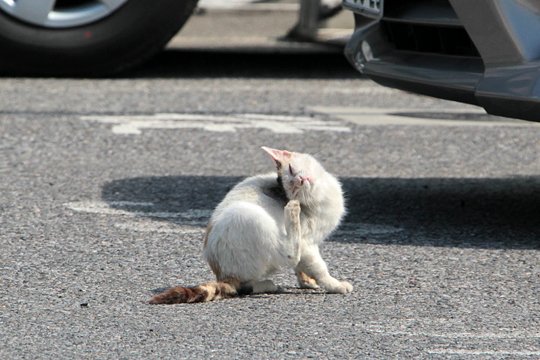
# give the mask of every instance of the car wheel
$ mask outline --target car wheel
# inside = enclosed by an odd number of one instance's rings
[[[139,64],[161,50],[178,31],[190,16],[197,4],[197,0],[15,0],[0,0],[0,70],[3,74],[12,73],[27,75],[94,76],[109,75]]]

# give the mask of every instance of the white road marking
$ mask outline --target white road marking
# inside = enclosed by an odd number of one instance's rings
[[[490,340],[509,339],[536,339],[540,340],[540,333],[530,332],[513,332],[491,333],[454,332],[445,333],[427,332],[406,331],[378,328],[369,327],[367,331],[383,335],[392,336],[424,337],[455,339],[486,339]]]
[[[95,201],[84,201],[82,202],[74,202],[63,204],[68,208],[76,212],[114,216],[128,218],[121,223],[114,223],[115,227],[126,230],[131,230],[139,232],[151,232],[181,234],[188,232],[203,232],[211,215],[213,210],[209,209],[191,209],[186,211],[176,212],[166,212],[153,210],[154,204],[151,202],[140,202],[118,201],[107,202]],[[364,223],[345,223],[333,235],[337,237],[348,237],[357,238],[363,236],[373,236],[390,234],[403,231],[404,229],[388,225]],[[174,227],[162,222],[148,220],[152,218],[159,219],[174,219]],[[142,218],[147,219],[143,222],[132,218]]]
[[[342,80],[348,83],[347,86],[337,86],[333,84],[319,83],[312,85],[317,87],[317,91],[330,96],[355,94],[362,95],[374,95],[403,96],[407,95],[412,96],[416,96],[399,90],[389,88],[375,84],[366,85],[363,83],[356,83],[353,87],[352,83],[358,82],[355,80]],[[276,80],[272,83],[266,83],[265,86],[241,85],[235,85],[234,90],[236,92],[241,91],[245,92],[266,94],[267,92],[282,91],[294,92],[296,94],[308,95],[313,94],[313,88],[310,86],[306,86],[291,88],[287,88],[288,80]],[[214,83],[208,84],[204,83],[194,85],[198,92],[216,92],[216,87]],[[219,89],[220,92],[233,92],[226,89]],[[257,39],[253,37],[253,42]],[[283,90],[284,86],[287,89]],[[198,40],[200,44],[200,38]]]
[[[327,87],[323,87],[320,91],[324,94],[332,95],[341,94],[350,94],[373,95],[393,95],[398,94],[401,96],[406,93],[394,89],[382,87],[382,86],[377,87],[373,87],[364,87],[350,88],[342,87],[344,88]],[[307,90],[303,92],[308,92]]]
[[[157,223],[141,222],[130,221],[122,223],[116,223],[113,225],[117,228],[124,230],[138,232],[164,233],[165,234],[203,234],[205,228],[203,223],[193,222],[193,225],[188,225],[184,224],[173,227]]]
[[[540,356],[540,351],[533,351],[511,350],[479,350],[459,349],[455,349],[450,348],[446,349],[427,349],[426,352],[430,354],[437,355],[457,355],[480,356],[500,356],[498,357],[507,356],[522,356],[526,357],[533,356]]]
[[[165,219],[170,218],[176,218],[188,220],[199,219],[205,219],[209,218],[212,212],[211,210],[201,209],[193,209],[181,212],[170,212],[152,211],[153,203],[149,202],[140,202],[118,201],[108,202],[89,201],[87,202],[73,202],[64,204],[66,207],[77,212],[132,217],[146,217],[161,218]],[[114,208],[117,206],[133,208],[133,210],[129,210]],[[148,211],[138,210],[141,208],[148,208]]]
[[[240,129],[263,129],[282,134],[300,134],[306,131],[350,132],[351,130],[340,121],[332,120],[323,120],[307,116],[266,115],[260,114],[197,114],[159,113],[151,115],[128,115],[106,116],[97,115],[87,116],[82,116],[81,119],[87,121],[93,121],[112,125],[112,133],[126,135],[136,135],[141,134],[143,130],[150,129],[199,129],[214,132],[235,132]]]
[[[540,332],[536,329],[532,329],[528,331],[511,331],[479,333],[480,332],[440,332],[416,331],[413,329],[406,331],[399,329],[397,325],[390,327],[381,323],[374,323],[366,328],[368,332],[382,336],[391,336],[389,337],[401,336],[411,338],[436,338],[439,343],[442,340],[446,340],[450,346],[455,346],[456,341],[464,347],[469,345],[470,349],[464,349],[448,347],[449,348],[428,348],[424,350],[429,354],[438,355],[486,356],[540,356],[540,349],[525,350],[521,349],[517,350],[513,349],[496,349],[497,345],[500,340],[515,340],[517,345],[526,341],[536,343],[540,340]],[[481,349],[486,345],[486,341],[490,341],[493,345],[488,349]],[[426,322],[421,320],[408,319],[408,323]],[[440,323],[435,326],[441,327]]]
[[[357,237],[371,235],[369,236],[380,235],[384,235],[391,234],[403,231],[403,228],[396,227],[389,225],[374,224],[366,223],[343,223],[338,229],[335,233],[336,236],[340,236]]]
[[[501,126],[524,127],[533,127],[540,128],[540,123],[531,122],[515,119],[495,117],[488,116],[485,111],[481,108],[468,105],[464,105],[459,109],[446,108],[423,109],[385,108],[357,107],[313,107],[312,110],[329,115],[354,124],[365,126],[386,126],[391,125],[414,126],[463,126],[488,127]]]

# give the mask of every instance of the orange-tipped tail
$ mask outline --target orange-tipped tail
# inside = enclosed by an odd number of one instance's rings
[[[183,287],[179,286],[171,288],[161,293],[156,295],[150,299],[149,304],[168,304],[191,303],[195,303],[206,302],[225,298],[229,298],[239,296],[241,291],[244,294],[248,293],[247,289],[241,289],[241,285],[239,281],[220,281],[216,282],[211,282],[193,287]]]

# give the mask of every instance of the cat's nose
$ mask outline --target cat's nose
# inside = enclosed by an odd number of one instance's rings
[[[304,185],[305,181],[306,182],[310,183],[311,182],[311,178],[310,180],[309,176],[299,176],[301,185]]]

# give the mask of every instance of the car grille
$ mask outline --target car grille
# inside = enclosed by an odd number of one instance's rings
[[[457,56],[480,57],[479,53],[451,6],[448,0],[386,0],[384,4],[384,16],[381,21],[381,27],[388,40],[397,50]]]

